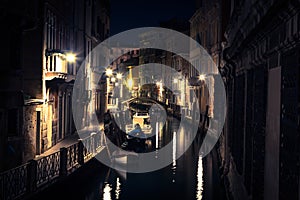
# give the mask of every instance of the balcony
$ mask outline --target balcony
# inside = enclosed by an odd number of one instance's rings
[[[46,53],[46,65],[45,80],[51,80],[55,78],[62,79],[67,79],[67,73],[68,75],[67,68],[67,57],[66,53],[61,51],[62,50],[47,50]]]

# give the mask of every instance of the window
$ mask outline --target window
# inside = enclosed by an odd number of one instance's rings
[[[295,15],[293,18],[293,35],[297,33],[297,29],[298,29],[297,25],[298,23],[298,18],[297,17],[299,16]]]
[[[196,40],[201,46],[201,38],[198,32],[196,36]]]
[[[60,39],[60,34],[61,33],[57,34],[57,18],[54,13],[49,10],[48,10],[47,14],[46,25],[46,43],[48,49],[54,49],[59,47]],[[59,40],[57,40],[57,37],[59,37]]]
[[[294,18],[291,18],[289,23],[290,25],[290,32],[289,36],[292,37],[294,30]]]

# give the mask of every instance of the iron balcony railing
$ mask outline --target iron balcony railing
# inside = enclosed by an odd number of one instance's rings
[[[0,200],[9,200],[18,199],[34,193],[42,188],[51,184],[55,182],[61,178],[70,174],[78,168],[83,165],[87,162],[95,155],[99,153],[104,148],[102,145],[102,133],[100,132],[98,133],[93,133],[89,136],[81,140],[81,138],[78,142],[67,147],[63,147],[58,151],[44,157],[32,160],[22,165],[4,172],[0,173]]]

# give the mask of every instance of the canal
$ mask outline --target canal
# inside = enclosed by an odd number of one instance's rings
[[[176,137],[173,154],[173,162],[164,168],[155,171],[144,173],[130,173],[120,172],[104,165],[95,159],[93,159],[88,163],[64,179],[56,183],[42,191],[30,199],[60,199],[65,198],[69,199],[92,200],[96,199],[111,200],[133,200],[137,199],[141,200],[168,199],[202,200],[215,199],[225,199],[224,190],[218,174],[218,161],[215,149],[203,159],[199,155],[199,151],[201,144],[201,133],[199,132],[189,147],[184,146],[189,144],[190,136],[188,127],[184,127],[178,131],[179,122],[176,118],[168,117],[165,125],[161,130],[157,138],[159,147],[162,147]],[[188,148],[177,160],[174,155],[177,149]]]

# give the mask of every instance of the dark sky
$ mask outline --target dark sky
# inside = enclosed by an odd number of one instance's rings
[[[152,26],[158,26],[160,21],[165,21],[170,19],[174,17],[188,19],[192,16],[195,10],[195,0],[132,0],[111,0],[111,36],[120,32],[128,30],[134,28]]]

